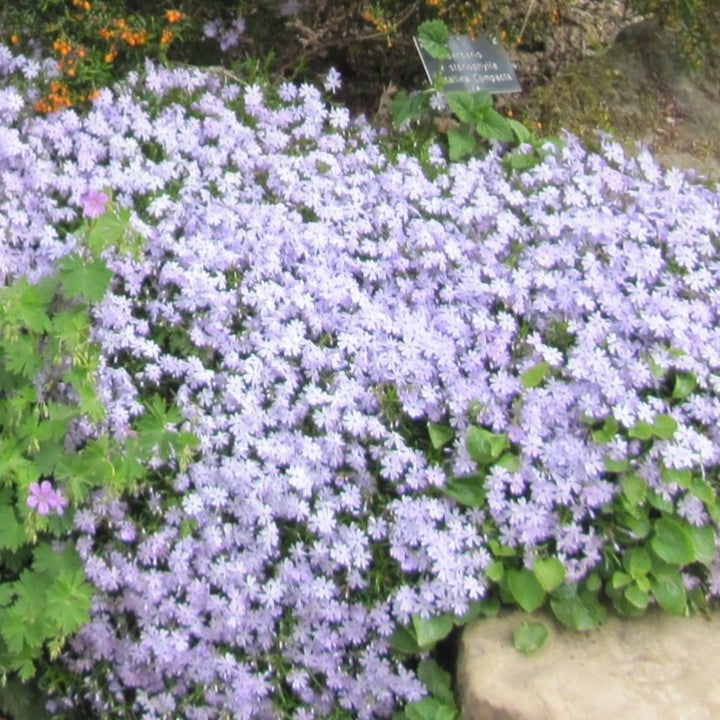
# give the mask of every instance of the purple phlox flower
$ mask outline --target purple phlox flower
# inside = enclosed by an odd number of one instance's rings
[[[336,92],[341,88],[342,84],[341,76],[337,68],[331,67],[324,78],[324,87],[326,91],[334,94]]]
[[[88,218],[97,218],[105,212],[106,206],[109,200],[109,196],[105,193],[97,190],[91,189],[86,192],[80,199],[83,207],[83,215]]]
[[[30,484],[28,488],[29,494],[27,500],[27,505],[35,510],[42,515],[48,515],[51,510],[55,510],[58,515],[62,515],[68,502],[62,493],[54,490],[49,480],[43,480],[41,483],[34,482]]]

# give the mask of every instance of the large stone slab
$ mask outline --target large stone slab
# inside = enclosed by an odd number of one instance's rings
[[[525,656],[513,647],[513,631],[527,616],[519,612],[475,622],[466,628],[462,638],[458,663],[458,692],[463,711],[463,720],[720,720],[720,614],[713,620],[701,616],[673,617],[657,611],[634,621],[611,617],[600,630],[582,633],[566,631],[547,616],[532,618],[541,620],[549,629],[548,641],[535,655]]]

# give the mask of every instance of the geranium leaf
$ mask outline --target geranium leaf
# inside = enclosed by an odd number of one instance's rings
[[[434,58],[440,60],[446,59],[450,57],[450,51],[448,47],[449,33],[447,25],[441,20],[430,20],[421,24],[418,28],[418,39],[422,47]]]

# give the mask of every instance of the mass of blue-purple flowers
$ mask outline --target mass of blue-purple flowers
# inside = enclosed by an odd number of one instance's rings
[[[462,613],[485,593],[490,538],[524,550],[529,560],[538,547],[550,548],[577,580],[597,563],[607,541],[593,521],[617,492],[602,457],[637,458],[635,470],[693,524],[709,521],[699,500],[660,480],[659,467],[700,469],[712,477],[720,461],[719,195],[678,171],[662,171],[645,151],[632,160],[609,141],[601,154],[588,154],[572,137],[529,172],[509,174],[496,153],[462,164],[447,164],[438,148],[428,168],[403,153],[391,160],[372,129],[308,85],[271,88],[236,83],[217,73],[148,66],[117,88],[103,90],[87,115],[70,110],[40,118],[31,112],[33,92],[18,88],[44,71],[42,63],[0,50],[0,277],[39,276],[79,243],[72,231],[90,197],[134,208],[132,226],[146,239],[142,257],[109,254],[115,285],[93,312],[104,360],[99,379],[110,431],[123,438],[147,393],[161,392],[181,409],[186,427],[199,437],[199,452],[188,468],[126,500],[98,496],[76,513],[77,545],[96,594],[91,619],[64,654],[65,666],[88,680],[56,703],[58,710],[89,702],[103,717],[274,718],[281,695],[297,720],[330,715],[341,707],[357,718],[387,717],[399,702],[420,698],[423,686],[389,650],[389,636],[415,614]],[[521,462],[516,472],[498,467],[489,476],[487,507],[469,510],[441,493],[449,476],[474,471],[463,436],[471,423],[508,435]],[[590,439],[589,422],[613,417],[625,428],[670,413],[679,430],[640,456],[640,442],[620,435],[602,447]],[[431,421],[456,430],[443,463],[431,462],[408,428]],[[683,401],[669,401],[658,369],[695,375],[697,389]],[[520,376],[543,361],[550,367],[544,382],[526,389]],[[720,595],[720,563],[711,567],[710,588]]]

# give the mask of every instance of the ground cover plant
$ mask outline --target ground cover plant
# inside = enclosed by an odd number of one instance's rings
[[[83,214],[107,213],[94,222],[112,238],[100,259],[112,275],[107,293],[89,296],[92,338],[99,351],[97,391],[105,417],[73,429],[78,447],[103,433],[121,445],[139,439],[151,450],[148,479],[122,495],[99,491],[63,511],[87,581],[94,588],[89,620],[54,659],[40,665],[53,716],[235,718],[386,717],[407,702],[407,718],[453,718],[444,671],[423,656],[456,625],[511,601],[530,612],[546,603],[561,621],[578,629],[597,626],[608,603],[627,615],[655,603],[678,614],[720,593],[720,564],[717,559],[718,273],[717,251],[720,204],[717,191],[676,171],[663,172],[646,152],[632,159],[607,140],[602,154],[589,154],[572,138],[546,148],[543,161],[518,174],[503,161],[502,146],[462,163],[448,163],[439,144],[417,157],[388,149],[388,140],[310,85],[242,83],[225,73],[146,65],[123,83],[101,90],[88,112],[36,113],[39,91],[26,83],[55,65],[1,48],[0,55],[1,270],[5,285],[44,283],[80,248]],[[198,439],[195,456],[167,440],[168,428]],[[516,640],[522,649],[539,643],[530,625]],[[134,255],[125,241],[140,236]],[[330,72],[328,89],[343,80]]]

